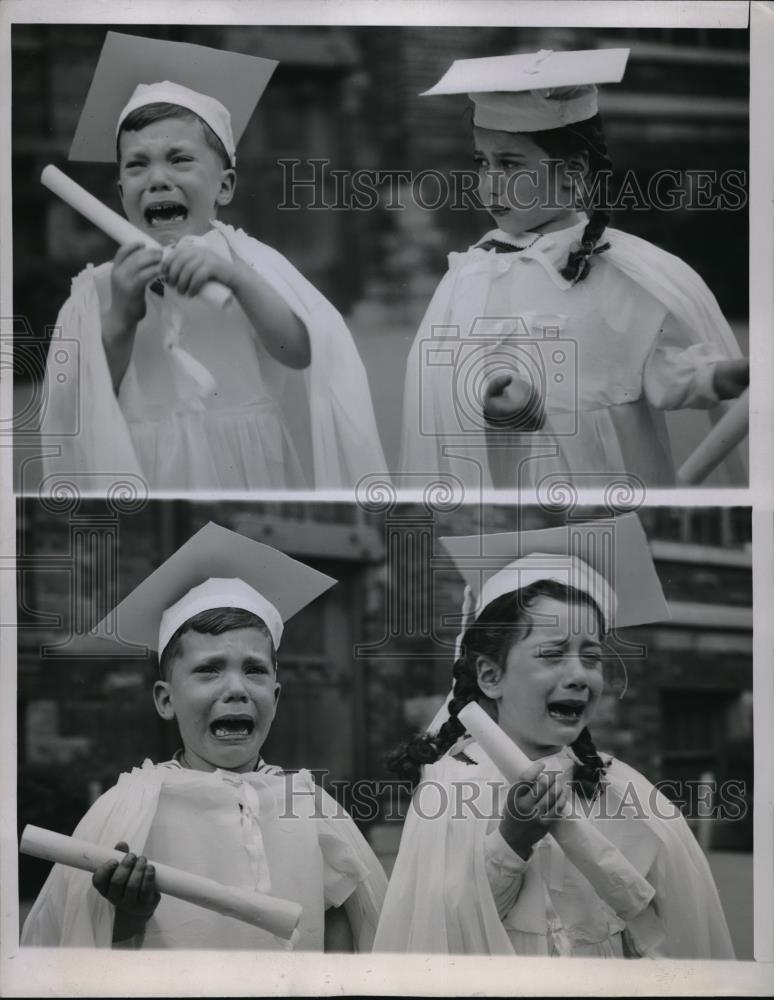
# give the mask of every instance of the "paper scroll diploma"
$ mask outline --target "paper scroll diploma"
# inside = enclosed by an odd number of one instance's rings
[[[160,892],[255,926],[286,940],[292,939],[300,919],[302,907],[297,903],[261,893],[223,885],[213,880],[152,861],[155,869],[157,887]],[[36,857],[91,872],[110,860],[120,861],[125,855],[121,852],[34,826],[29,825],[24,828],[20,842],[20,852]]]
[[[163,249],[160,243],[101,202],[56,167],[50,164],[43,169],[41,176],[41,183],[119,244],[134,243],[141,243],[150,248]],[[225,286],[211,281],[206,284],[199,294],[212,306],[219,309],[229,300],[231,293]]]
[[[558,819],[552,826],[551,834],[560,845],[567,857],[590,883],[600,898],[609,905],[620,918],[626,921],[641,953],[646,954],[656,945],[662,936],[659,925],[649,904],[655,893],[654,888],[604,835],[585,817]],[[533,763],[477,703],[470,703],[460,710],[457,717],[511,785],[519,781],[523,773]]]
[[[677,471],[676,477],[678,485],[696,485],[702,482],[710,473],[749,432],[749,390],[746,389],[729,407],[727,411],[714,426],[707,436]]]

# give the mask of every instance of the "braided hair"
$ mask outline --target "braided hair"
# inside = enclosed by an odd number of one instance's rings
[[[596,114],[591,118],[555,129],[530,132],[529,137],[553,159],[565,159],[584,150],[588,153],[590,174],[592,179],[609,177],[612,168],[600,115]],[[578,246],[570,252],[566,263],[560,272],[563,277],[574,284],[584,279],[590,270],[592,256],[603,252],[609,248],[609,244],[598,245],[601,238],[610,220],[610,213],[602,205],[593,207]]]
[[[460,710],[471,702],[477,702],[494,717],[496,713],[495,704],[479,689],[476,665],[479,656],[484,656],[499,664],[503,664],[511,647],[527,638],[532,628],[528,612],[542,596],[566,602],[573,601],[593,607],[599,621],[600,635],[604,632],[602,617],[596,605],[587,594],[553,580],[541,580],[519,590],[500,596],[485,607],[476,620],[469,625],[463,636],[461,654],[454,663],[452,697],[448,706],[449,718],[436,733],[426,733],[416,736],[401,744],[387,756],[387,766],[401,779],[416,785],[421,777],[421,767],[439,760],[466,732],[458,717]],[[584,728],[571,746],[579,763],[575,764],[571,785],[590,801],[598,794],[605,766],[596,749],[588,729]]]

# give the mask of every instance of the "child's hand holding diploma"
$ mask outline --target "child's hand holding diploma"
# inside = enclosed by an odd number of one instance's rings
[[[117,392],[130,360],[137,325],[146,313],[145,288],[161,274],[162,251],[137,242],[122,244],[115,255],[111,275],[111,304],[102,316],[102,338],[114,388]]]
[[[308,333],[304,324],[290,309],[284,301],[258,273],[237,257],[227,259],[200,244],[184,238],[164,257],[163,270],[165,281],[180,294],[186,296],[196,296],[208,281],[215,281],[229,288],[237,299],[269,353],[278,361],[292,368],[306,368],[311,358]]]
[[[493,377],[486,385],[484,392],[484,413],[487,420],[497,423],[501,423],[520,414],[527,406],[531,395],[529,387],[523,379],[506,374],[501,374]]]
[[[749,358],[736,358],[718,362],[715,366],[713,377],[713,384],[718,397],[723,400],[736,398],[749,386]]]
[[[208,280],[216,280],[233,291],[235,282],[235,266],[234,261],[227,259],[189,237],[183,237],[177,244],[167,250],[162,267],[165,281],[181,295],[192,297],[197,295]]]
[[[511,430],[533,430],[538,429],[543,419],[536,406],[536,387],[531,384],[529,380],[519,373],[515,372],[511,374],[501,373],[491,378],[484,388],[484,417],[490,425]]]
[[[112,904],[116,910],[113,934],[113,944],[127,942],[144,934],[145,926],[155,911],[161,898],[155,883],[155,869],[144,856],[137,856],[129,851],[128,843],[120,842],[115,845],[115,849],[127,852],[121,863],[111,860],[102,865],[94,872],[92,883],[99,893]]]
[[[162,251],[154,248],[148,248],[139,243],[120,245],[114,259],[111,274],[111,302],[110,311],[117,322],[126,329],[133,328],[141,321],[146,312],[145,291],[147,285],[161,275]]]
[[[510,441],[509,434],[538,431],[543,425],[544,411],[535,386],[519,372],[494,374],[484,386],[483,415],[488,427],[488,456],[493,485],[497,488],[506,488],[512,485],[513,469],[513,455],[505,445]]]
[[[536,762],[525,771],[521,780],[509,788],[505,810],[499,826],[500,833],[511,848],[525,860],[529,858],[533,846],[549,832],[553,823],[562,816],[567,800],[566,787],[559,772],[544,772],[544,763]]]

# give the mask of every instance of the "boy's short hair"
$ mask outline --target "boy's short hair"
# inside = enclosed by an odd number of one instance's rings
[[[161,678],[168,681],[171,664],[179,649],[181,637],[189,631],[195,631],[202,634],[219,635],[232,630],[247,628],[255,628],[270,640],[272,664],[276,673],[278,664],[275,647],[269,630],[262,618],[252,612],[239,608],[224,608],[204,610],[187,620],[174,632],[159,659],[159,670]]]
[[[116,140],[116,157],[119,168],[121,163],[120,144],[121,136],[125,131],[136,132],[158,121],[172,118],[199,123],[202,128],[206,144],[217,154],[226,170],[233,167],[224,145],[209,125],[191,110],[180,105],[164,102],[154,102],[138,108],[128,114],[121,124]]]

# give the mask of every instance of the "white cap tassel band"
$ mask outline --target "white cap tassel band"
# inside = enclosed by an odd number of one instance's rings
[[[232,167],[236,162],[235,144],[232,131],[230,112],[220,101],[181,85],[168,81],[137,85],[130,99],[120,113],[116,127],[116,138],[123,122],[134,110],[155,103],[166,103],[180,106],[190,110],[209,126],[224,146]]]
[[[276,607],[261,594],[240,579],[212,578],[193,588],[176,603],[164,611],[159,628],[158,651],[159,658],[177,629],[187,621],[201,612],[219,608],[236,608],[251,612],[261,618],[271,635],[275,650],[279,647],[283,629],[282,619]]]
[[[556,129],[592,118],[598,111],[597,88],[592,85],[541,91],[529,91],[521,93],[472,93],[468,95],[474,103],[473,125],[486,129],[514,133]]]
[[[543,581],[553,581],[586,594],[595,604],[603,617],[605,630],[609,631],[615,618],[617,599],[612,588],[604,577],[578,556],[560,556],[537,552],[513,561],[490,577],[482,587],[476,610],[477,615],[487,606],[500,596],[523,589],[535,583]]]

